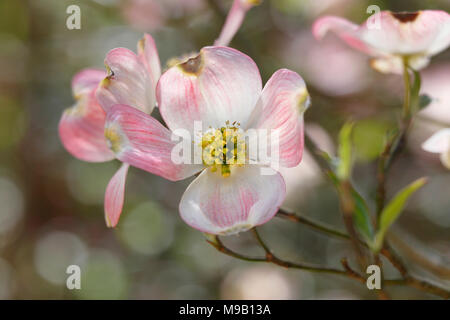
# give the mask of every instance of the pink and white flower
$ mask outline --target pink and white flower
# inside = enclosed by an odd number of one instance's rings
[[[158,54],[153,40],[150,35],[146,35],[138,44],[138,55],[125,48],[117,48],[110,51],[107,55],[105,61],[109,74],[102,70],[92,69],[85,69],[74,76],[72,83],[73,94],[76,101],[75,105],[64,112],[59,124],[59,132],[62,143],[72,155],[81,160],[91,162],[100,162],[109,161],[117,158],[115,151],[109,140],[105,138],[105,127],[106,113],[114,104],[125,103],[150,114],[156,104],[155,89],[161,72]],[[114,227],[117,223],[123,208],[125,183],[129,165],[124,162],[107,185],[105,196],[105,217],[108,227]]]
[[[180,180],[199,173],[184,193],[179,206],[181,218],[191,226],[206,233],[227,235],[247,230],[270,220],[276,213],[286,196],[285,183],[281,175],[260,162],[232,164],[220,161],[211,163],[204,161],[212,142],[208,138],[211,132],[226,130],[243,133],[251,129],[277,130],[280,164],[286,167],[295,167],[301,160],[303,149],[303,114],[309,103],[309,97],[304,81],[297,73],[284,69],[275,72],[263,89],[259,70],[252,59],[239,51],[225,47],[204,47],[199,55],[171,68],[161,76],[157,89],[157,99],[160,113],[165,121],[167,128],[145,113],[124,104],[115,105],[107,112],[106,135],[118,159],[131,165],[171,180]],[[194,136],[195,121],[201,121],[204,126],[210,128],[200,139],[203,157],[203,164],[173,163],[171,155],[176,144],[173,140],[174,132],[183,129]],[[261,175],[261,168],[274,171],[269,175]]]
[[[383,73],[402,73],[405,65],[418,71],[428,65],[430,58],[446,49],[450,44],[450,15],[444,11],[428,10],[415,12],[404,12],[396,13],[388,11],[383,11],[373,15],[366,22],[359,26],[343,18],[332,16],[326,16],[318,19],[313,26],[313,34],[319,39],[323,38],[328,31],[332,31],[353,48],[364,52],[374,58],[371,63],[372,67]]]
[[[450,128],[440,130],[434,134],[422,144],[422,148],[427,152],[440,154],[440,159],[443,165],[448,169],[450,169]]]

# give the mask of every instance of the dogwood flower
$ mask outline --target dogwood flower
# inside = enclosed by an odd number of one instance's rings
[[[109,140],[105,138],[104,132],[106,113],[114,104],[123,103],[133,106],[150,114],[156,104],[155,89],[161,72],[158,54],[153,40],[150,35],[145,35],[143,39],[138,42],[138,55],[127,49],[121,48],[112,49],[106,56],[105,62],[109,75],[102,70],[92,69],[86,69],[75,75],[72,81],[72,87],[73,95],[76,101],[75,105],[64,112],[59,124],[59,130],[60,138],[65,148],[75,157],[81,160],[91,162],[103,162],[113,160],[116,156]],[[113,176],[106,189],[104,206],[106,223],[109,227],[113,227],[117,224],[123,207],[125,183],[129,165],[124,162],[119,170]]]
[[[402,73],[405,65],[415,70],[421,69],[428,65],[431,57],[446,49],[450,44],[450,15],[443,11],[429,10],[414,12],[404,12],[396,13],[388,11],[383,11],[375,14],[360,26],[342,18],[333,16],[326,16],[318,19],[313,26],[313,33],[317,39],[323,38],[328,31],[333,31],[350,46],[373,57],[371,64],[374,69],[384,73]]]
[[[246,154],[248,143],[239,138],[251,129],[275,130],[279,133],[278,147],[280,165],[294,168],[301,160],[303,149],[303,113],[309,104],[309,96],[303,79],[295,72],[284,69],[276,71],[263,88],[258,68],[250,57],[232,48],[212,46],[203,48],[198,55],[169,69],[160,78],[157,89],[158,106],[167,128],[150,116],[132,107],[123,104],[115,105],[107,112],[106,135],[118,159],[131,165],[171,180],[180,180],[199,173],[183,194],[179,207],[180,215],[187,224],[206,233],[226,235],[244,231],[268,221],[276,214],[286,195],[285,182],[280,174],[261,161],[253,163],[239,161],[239,157]],[[203,160],[199,163],[176,163],[172,157],[172,151],[177,144],[173,138],[180,129],[190,133],[190,137],[196,137],[195,124],[199,120],[207,129],[197,141],[193,138],[192,144],[199,143]],[[231,150],[227,150],[230,137],[238,141]],[[267,169],[271,174],[261,174],[261,168]],[[230,151],[232,161],[228,162]]]
[[[445,128],[447,129],[442,129],[434,134],[422,144],[422,148],[426,151],[432,153],[436,153],[440,154],[440,159],[443,165],[448,169],[450,169],[450,128]]]

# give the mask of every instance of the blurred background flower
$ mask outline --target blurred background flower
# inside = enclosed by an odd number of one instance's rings
[[[281,300],[297,298],[298,288],[285,272],[274,266],[260,265],[251,267],[233,269],[225,278],[222,284],[221,291],[221,298],[225,299],[256,300]]]
[[[442,124],[443,125],[450,126],[450,90],[447,89],[450,87],[450,63],[440,63],[432,66],[423,72],[422,81],[422,87],[421,92],[428,95],[432,98],[432,102],[428,107],[421,111],[421,115],[431,120]]]
[[[65,151],[59,140],[57,129],[61,112],[73,104],[70,82],[76,72],[85,67],[102,68],[106,52],[115,47],[134,49],[143,32],[151,32],[155,39],[163,67],[170,58],[197,51],[217,39],[232,0],[77,0],[81,10],[81,30],[66,29],[67,7],[75,2],[71,0],[1,0],[0,5],[0,234],[0,299],[120,299],[202,299],[213,298],[318,299],[374,299],[375,295],[351,280],[243,262],[223,255],[207,244],[203,235],[182,222],[178,214],[178,202],[189,181],[174,183],[132,168],[128,177],[124,213],[116,229],[106,229],[103,212],[103,197],[108,180],[119,167],[119,163],[89,164],[75,159]],[[354,178],[359,191],[369,199],[374,199],[376,161],[387,132],[395,127],[401,104],[402,80],[396,76],[383,76],[370,69],[366,58],[342,44],[332,34],[320,43],[315,41],[310,32],[312,21],[324,14],[339,15],[358,23],[367,19],[366,7],[375,3],[383,10],[450,9],[449,0],[389,0],[378,1],[360,0],[265,0],[261,5],[251,9],[231,45],[252,57],[260,69],[264,82],[279,68],[288,67],[300,73],[307,83],[313,104],[305,116],[308,133],[333,155],[338,130],[347,119],[355,119],[357,159]],[[448,190],[450,173],[443,168],[438,158],[421,150],[420,146],[432,133],[450,124],[449,96],[450,50],[433,59],[431,65],[423,71],[423,91],[435,99],[416,122],[407,152],[394,163],[388,185],[388,197],[416,177],[429,175],[430,181],[397,222],[403,233],[410,235],[440,262],[449,258],[450,227]],[[351,247],[345,242],[330,239],[304,226],[275,218],[261,228],[261,233],[277,254],[285,258],[338,267],[343,255],[353,259]],[[304,163],[285,174],[288,186],[287,206],[300,213],[343,229],[337,195],[310,155],[305,153]],[[225,239],[233,248],[248,254],[261,254],[250,235],[243,234]],[[82,271],[81,290],[67,290],[65,269],[71,264],[80,265]],[[409,288],[396,288],[402,297],[428,298],[432,297]],[[398,276],[385,262],[388,277]],[[414,272],[426,275],[421,267]]]

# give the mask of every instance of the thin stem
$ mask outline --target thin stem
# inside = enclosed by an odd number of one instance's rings
[[[386,183],[386,177],[392,163],[405,145],[408,132],[411,125],[412,118],[411,109],[411,82],[407,58],[405,58],[403,62],[404,66],[403,76],[404,82],[404,99],[402,119],[399,131],[386,145],[385,149],[380,158],[378,169],[377,205],[377,215],[380,215],[385,205]],[[387,241],[385,241],[385,245],[381,252],[401,274],[410,285],[425,291],[437,294],[445,298],[449,298],[449,292],[441,288],[435,286],[425,281],[416,279],[409,275],[407,268]]]
[[[420,280],[415,278],[409,274],[407,269],[401,259],[387,242],[380,252],[399,272],[403,279],[399,280],[384,280],[383,284],[390,285],[407,285],[429,293],[435,294],[444,298],[449,298],[450,292],[444,289],[429,283],[424,280]],[[350,236],[349,235],[326,226],[311,219],[307,219],[296,214],[287,212],[285,209],[280,209],[277,215],[282,218],[311,227],[313,229],[328,235],[341,239],[350,240]],[[367,244],[360,242],[363,246],[367,247]]]
[[[404,98],[402,117],[399,132],[392,137],[386,144],[385,148],[380,157],[378,164],[377,180],[378,182],[376,197],[376,210],[377,216],[378,218],[384,208],[386,191],[385,184],[386,186],[386,177],[391,164],[395,158],[396,155],[399,154],[405,143],[407,133],[411,124],[411,82],[407,58],[404,58],[403,62]]]
[[[408,272],[406,267],[400,258],[390,246],[385,242],[384,246],[381,250],[380,253],[385,256],[398,271],[399,271],[403,278],[409,277],[408,276]]]
[[[349,181],[336,182],[340,199],[341,208],[345,225],[348,232],[348,237],[352,242],[356,251],[359,263],[362,267],[366,265],[366,258],[360,246],[361,242],[357,235],[353,225],[353,214],[355,205],[354,200],[351,194],[351,185]],[[326,158],[327,157],[326,153],[320,150],[312,139],[306,133],[305,138],[305,145],[311,152],[314,159],[319,165],[325,174],[329,177],[333,176],[332,169]]]
[[[259,258],[247,256],[236,252],[224,246],[219,237],[215,237],[214,241],[207,240],[207,242],[217,249],[219,251],[227,255],[237,259],[246,261],[251,262],[266,262],[266,258]]]
[[[283,260],[274,255],[267,245],[262,239],[257,230],[253,229],[253,232],[258,242],[265,252],[266,256],[265,258],[247,256],[236,252],[225,246],[217,235],[213,240],[206,240],[210,244],[220,252],[237,259],[249,262],[261,262],[272,263],[287,268],[292,268],[317,273],[333,274],[343,276],[357,280],[357,281],[365,284],[365,278],[350,267],[346,258],[341,259],[341,263],[345,270],[324,267],[306,264],[295,263]],[[450,298],[450,292],[426,281],[415,278],[408,274],[403,264],[395,254],[391,252],[390,248],[383,248],[381,252],[396,268],[402,270],[401,273],[404,279],[388,279],[383,281],[384,284],[388,286],[403,285],[413,287],[425,292],[431,293],[446,299]]]
[[[255,237],[260,245],[264,250],[266,254],[266,256],[269,255],[271,257],[273,257],[273,253],[272,255],[271,251],[262,239],[259,234],[255,226],[252,230],[253,233]]]
[[[403,115],[403,119],[408,121],[411,117],[411,83],[409,71],[408,60],[409,59],[405,58],[403,60],[403,68],[404,90],[404,94]]]
[[[410,275],[406,267],[399,256],[395,252],[389,245],[388,243],[385,243],[385,247],[381,251],[381,252],[401,274],[404,280],[404,284],[418,289],[422,291],[434,294],[440,296],[445,299],[450,299],[450,291],[430,283],[425,280],[418,279]]]
[[[334,229],[323,224],[310,219],[303,216],[297,215],[294,213],[288,212],[287,210],[280,208],[277,214],[278,217],[291,221],[303,224],[308,226],[312,228],[325,234],[331,235],[340,238],[348,240],[351,239],[349,235],[343,232]]]
[[[353,217],[354,201],[350,193],[349,187],[350,182],[345,181],[338,184],[341,207],[343,212],[344,222],[348,232],[349,232],[348,238],[352,241],[356,251],[358,258],[358,260],[361,266],[365,265],[365,258],[363,252],[360,247],[361,241],[357,236],[353,226]],[[305,138],[305,143],[306,147],[310,150],[312,155],[314,159],[319,165],[327,176],[332,176],[332,169],[327,161],[324,156],[327,154],[320,150],[312,139],[306,133]],[[315,228],[320,229],[320,226]]]
[[[360,245],[361,242],[355,229],[354,225],[353,216],[355,209],[355,204],[353,196],[351,194],[351,183],[347,180],[345,181],[340,181],[338,187],[338,191],[340,199],[340,205],[344,223],[349,234],[350,239],[353,245],[359,264],[362,269],[365,269],[367,265],[366,257]]]
[[[386,174],[387,164],[392,146],[394,140],[387,142],[384,150],[379,159],[378,164],[377,176],[377,180],[378,186],[377,184],[376,199],[376,211],[377,217],[379,217],[384,207],[386,192],[385,188]]]
[[[339,275],[344,276],[348,276],[347,271],[337,269],[318,266],[306,264],[295,263],[283,260],[273,255],[267,247],[263,250],[268,250],[269,254],[266,253],[266,258],[251,257],[236,252],[225,246],[219,238],[220,237],[215,237],[215,241],[208,240],[206,241],[214,247],[219,251],[234,258],[250,262],[266,262],[275,264],[281,266],[285,268],[291,268],[313,272],[318,273],[325,273]],[[361,279],[365,279],[362,276]]]
[[[345,240],[351,240],[350,236],[344,232],[337,230],[324,224],[288,211],[286,209],[280,208],[276,216],[287,220],[305,225],[310,227],[315,230],[327,235],[337,238]],[[368,248],[368,246],[364,241],[359,240],[359,244],[364,247]]]
[[[386,174],[395,157],[401,150],[405,143],[405,139],[411,123],[411,119],[409,114],[410,108],[410,82],[406,83],[406,79],[409,79],[409,74],[404,76],[405,80],[405,101],[404,108],[406,117],[404,118],[400,127],[400,132],[393,137],[387,145],[382,155],[382,161],[379,165],[380,174],[378,187],[383,193],[381,198],[383,203],[377,203],[380,213],[384,205],[385,183]],[[424,280],[417,279],[410,275],[406,267],[399,257],[386,241],[384,248],[380,251],[400,273],[404,279],[400,280],[384,280],[385,285],[406,285],[417,288],[422,291],[434,294],[446,299],[450,297],[450,291],[439,287]],[[301,218],[297,219],[294,214],[286,216],[282,210],[281,216],[295,222],[302,223],[319,231],[341,238],[351,239],[349,235],[336,235],[335,230],[314,222],[308,219],[306,222]],[[305,135],[305,145],[310,150],[312,155],[325,174],[328,175],[331,169],[322,156],[323,153],[309,137],[308,135]],[[404,73],[408,73],[407,67]]]
[[[447,261],[436,262],[432,256],[428,259],[422,251],[412,242],[408,238],[404,239],[400,234],[395,233],[391,233],[389,237],[389,241],[394,243],[394,245],[400,249],[402,253],[413,261],[417,265],[431,272],[438,277],[446,280],[450,280],[450,265],[448,264],[448,259],[443,258]]]
[[[429,283],[426,281],[417,279],[410,276],[405,279],[405,284],[411,287],[413,287],[422,291],[430,293],[441,297],[445,299],[450,299],[450,292],[445,289],[439,287]]]
[[[408,278],[402,279],[384,280],[384,284],[388,286],[396,286],[403,285],[415,288],[421,291],[436,295],[441,297],[445,299],[450,299],[450,292],[444,289],[437,286],[431,284],[425,281],[410,277]]]

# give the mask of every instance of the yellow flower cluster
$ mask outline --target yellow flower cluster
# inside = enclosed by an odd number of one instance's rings
[[[218,129],[211,129],[203,135],[201,143],[202,151],[202,160],[204,165],[210,167],[212,172],[219,171],[223,177],[228,177],[231,173],[231,166],[236,165],[241,166],[245,164],[246,154],[246,148],[245,137],[243,133],[239,128],[240,124],[235,122],[230,125],[229,121],[227,121],[225,126]]]

